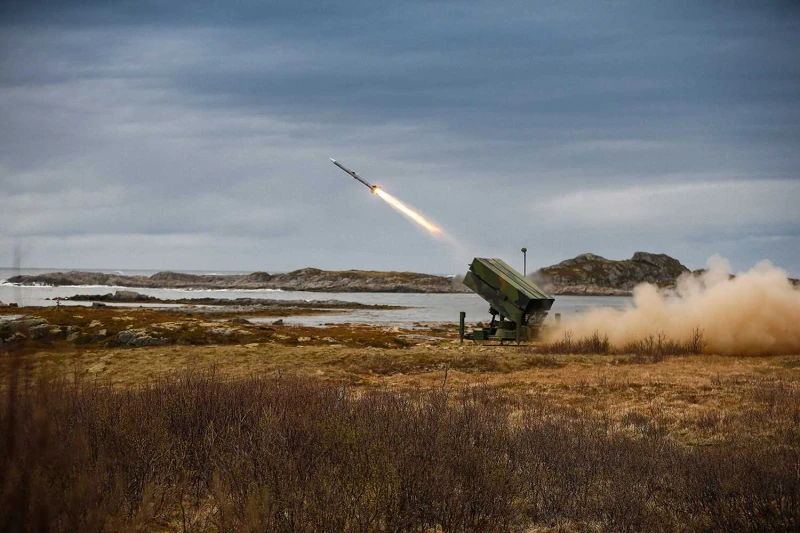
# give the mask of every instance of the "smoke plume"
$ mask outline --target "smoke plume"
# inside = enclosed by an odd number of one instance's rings
[[[545,340],[552,341],[561,338],[566,331],[571,331],[575,337],[584,337],[595,332],[608,336],[610,342],[617,346],[661,333],[674,340],[681,341],[690,338],[694,328],[701,328],[706,342],[705,353],[756,355],[800,353],[800,290],[794,287],[786,272],[774,266],[768,261],[762,261],[750,270],[734,277],[730,277],[730,264],[726,259],[716,256],[709,259],[707,271],[699,275],[685,275],[679,279],[674,290],[661,291],[651,284],[641,284],[634,289],[633,305],[622,311],[606,308],[600,308],[566,320],[548,333]]]

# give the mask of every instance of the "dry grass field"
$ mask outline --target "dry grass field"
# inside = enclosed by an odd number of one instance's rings
[[[247,315],[200,315],[174,311],[75,308],[23,310],[33,325],[2,345],[2,445],[1,512],[4,530],[45,529],[63,530],[360,531],[616,531],[797,530],[800,522],[800,355],[746,357],[602,349],[602,353],[564,353],[555,345],[501,346],[459,344],[453,328],[407,330],[349,325],[313,328],[253,324],[239,320]],[[140,347],[125,343],[144,338]]]

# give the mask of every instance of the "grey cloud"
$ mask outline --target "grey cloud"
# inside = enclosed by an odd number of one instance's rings
[[[796,238],[800,224],[791,205],[800,166],[800,64],[800,20],[790,4],[770,8],[623,2],[530,5],[527,1],[484,4],[414,2],[388,6],[371,3],[155,3],[51,2],[32,8],[27,4],[3,3],[0,43],[0,187],[7,207],[0,245],[10,251],[9,239],[24,238],[38,244],[36,261],[45,266],[84,266],[83,258],[116,268],[129,242],[163,251],[184,235],[181,255],[169,255],[173,268],[280,268],[306,266],[401,268],[443,272],[462,269],[465,252],[515,254],[521,244],[535,244],[542,265],[585,250],[622,258],[639,249],[670,252],[700,267],[707,256],[723,249],[741,267],[763,257],[779,258],[787,268],[798,269]],[[326,159],[335,156],[433,218],[465,243],[461,252],[432,241],[379,202],[357,190]],[[717,182],[746,184],[741,215],[725,194],[682,203],[679,195],[630,199],[636,206],[613,206],[607,194],[636,188],[672,190]],[[157,252],[138,253],[135,261],[158,260]],[[73,203],[54,208],[49,202],[60,197]],[[703,212],[728,214],[704,222]],[[583,193],[587,201],[569,203]]]

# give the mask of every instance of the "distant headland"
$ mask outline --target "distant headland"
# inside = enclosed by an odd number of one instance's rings
[[[310,268],[305,268],[286,273],[272,274],[264,272],[236,275],[200,275],[166,271],[147,276],[142,276],[75,271],[13,276],[7,282],[22,285],[74,286],[92,285],[137,288],[215,289],[243,290],[254,289],[273,289],[291,291],[330,292],[449,293],[469,292],[460,282],[460,276],[452,277],[409,272],[354,270],[333,271]],[[611,260],[588,252],[536,271],[530,277],[546,291],[555,295],[628,296],[639,283],[651,283],[663,288],[672,287],[680,276],[691,273],[690,269],[669,255],[637,252],[629,259]]]

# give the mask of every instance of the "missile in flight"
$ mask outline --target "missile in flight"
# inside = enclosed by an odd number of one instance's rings
[[[359,176],[356,172],[348,169],[334,159],[330,158],[331,162],[338,167],[344,171],[352,177],[357,180],[371,190],[372,193],[375,193],[379,186],[370,184]]]

